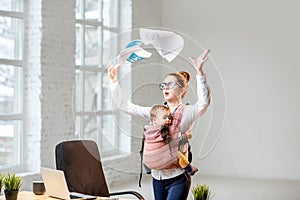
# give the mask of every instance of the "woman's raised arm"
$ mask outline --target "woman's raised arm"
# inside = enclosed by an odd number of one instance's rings
[[[189,57],[198,73],[196,76],[197,86],[197,93],[198,101],[193,105],[186,106],[182,117],[183,123],[183,127],[182,127],[184,131],[187,130],[188,127],[192,125],[195,120],[206,112],[210,104],[211,99],[209,86],[208,88],[205,74],[203,71],[203,67],[208,58],[207,56],[210,51],[211,50],[206,50],[196,59]]]
[[[150,111],[151,107],[145,107],[134,104],[130,101],[121,88],[116,79],[116,78],[120,65],[114,66],[110,63],[108,66],[108,75],[110,82],[110,88],[112,96],[112,100],[114,105],[117,109],[122,111],[133,116],[137,116],[142,117],[148,119],[150,119]]]

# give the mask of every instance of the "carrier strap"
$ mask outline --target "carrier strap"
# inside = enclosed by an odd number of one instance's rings
[[[140,156],[140,162],[141,160],[140,165],[140,170],[139,183],[139,187],[141,187],[141,183],[143,171],[143,153],[145,140],[145,136],[143,134],[142,145],[140,151],[139,150]]]

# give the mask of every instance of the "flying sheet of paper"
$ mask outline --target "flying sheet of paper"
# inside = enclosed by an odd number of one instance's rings
[[[158,30],[141,28],[140,31],[140,37],[142,41],[143,41],[145,45],[152,44],[159,54],[169,62],[170,62],[177,57],[182,50],[184,46],[184,41],[183,37],[173,32],[169,31]]]
[[[125,48],[126,49],[121,50],[117,57],[116,65],[118,65],[124,63],[126,60],[130,62],[134,62],[142,59],[151,57],[152,53],[147,51],[140,47],[140,46],[143,42],[140,40],[133,40],[135,41],[131,41]]]
[[[145,50],[141,47],[140,47],[143,42],[140,40],[133,40],[126,45],[125,49],[121,50],[116,59],[115,66],[122,65],[126,60],[132,63],[137,61],[140,60],[151,57],[152,55],[152,53]],[[99,75],[96,84],[95,89],[95,93],[99,90],[101,82],[101,77],[103,77]]]

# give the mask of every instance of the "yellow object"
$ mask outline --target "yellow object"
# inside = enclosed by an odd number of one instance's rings
[[[178,150],[179,161],[179,165],[183,168],[184,168],[188,165],[190,164],[186,156],[179,151]]]

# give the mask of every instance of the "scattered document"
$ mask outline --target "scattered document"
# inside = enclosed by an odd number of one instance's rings
[[[183,37],[175,33],[170,31],[158,30],[141,28],[140,31],[140,37],[142,41],[143,41],[145,45],[152,44],[159,54],[169,62],[170,62],[177,57],[182,50],[184,46],[184,41]]]
[[[138,60],[142,60],[142,59],[151,57],[152,53],[145,50],[141,47],[140,47],[143,42],[140,40],[133,40],[135,41],[131,41],[117,56],[116,66],[117,65],[123,64],[126,60],[130,62],[135,62]]]

